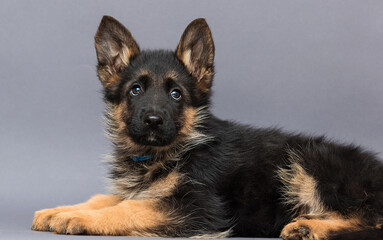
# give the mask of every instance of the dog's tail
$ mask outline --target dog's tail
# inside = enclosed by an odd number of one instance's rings
[[[383,229],[381,228],[374,228],[370,229],[367,229],[354,232],[346,232],[337,234],[329,238],[329,240],[383,240]]]

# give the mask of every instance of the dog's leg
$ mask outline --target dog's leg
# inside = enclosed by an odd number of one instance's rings
[[[59,213],[54,216],[51,221],[51,228],[55,233],[64,234],[78,234],[101,235],[126,235],[149,236],[157,236],[149,231],[151,230],[165,225],[168,219],[166,214],[157,207],[157,200],[125,200],[114,206],[95,210],[83,210]]]
[[[284,227],[281,233],[281,237],[285,240],[325,240],[334,235],[340,232],[351,232],[361,230],[362,226],[361,221],[357,218],[345,218],[340,216],[336,214],[324,214],[320,215],[303,215],[295,219]]]
[[[81,210],[100,209],[118,204],[122,200],[118,196],[114,195],[104,195],[98,194],[91,198],[86,202],[75,205],[67,206],[62,206],[55,208],[49,209],[45,209],[38,211],[36,211],[32,225],[32,229],[38,231],[49,231],[50,223],[52,218],[56,215],[60,213]]]

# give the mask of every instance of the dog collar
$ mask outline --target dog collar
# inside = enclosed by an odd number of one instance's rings
[[[149,160],[153,158],[153,156],[130,156],[130,160],[131,158],[134,162],[138,162],[145,161]]]

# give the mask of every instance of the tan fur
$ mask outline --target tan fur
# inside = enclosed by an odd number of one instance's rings
[[[123,119],[123,115],[127,114],[127,110],[126,103],[124,102],[117,105],[108,105],[107,112],[108,118],[106,119],[107,127],[112,131],[106,135],[110,138],[112,142],[113,142],[121,148],[124,148],[130,152],[134,155],[139,155],[147,151],[134,142],[128,135],[125,122]]]
[[[32,225],[32,229],[37,230],[48,231],[52,217],[60,213],[64,212],[68,212],[82,210],[89,210],[93,209],[94,210],[103,208],[116,205],[121,202],[121,198],[115,195],[105,195],[97,194],[91,198],[86,202],[70,206],[62,206],[55,208],[49,209],[45,209],[38,211],[36,211]]]
[[[185,51],[183,52],[185,53],[180,54],[181,60],[184,64],[187,69],[193,69],[192,63],[191,60],[191,50],[189,49]],[[190,71],[191,73],[191,70]]]
[[[126,124],[124,120],[123,119],[124,114],[126,114],[127,109],[124,102],[118,105],[114,108],[112,113],[114,118],[116,119],[116,123],[118,127],[117,131],[126,133],[125,132],[126,128]],[[133,144],[128,144],[131,145]]]
[[[214,74],[212,70],[211,69],[207,69],[203,67],[202,69],[201,67],[201,75],[206,79],[205,81],[201,80],[199,80],[196,84],[199,89],[203,92],[206,93],[210,91],[211,86],[211,82]]]
[[[185,135],[189,135],[190,132],[193,131],[193,123],[195,122],[196,114],[197,110],[196,109],[192,107],[189,107],[184,110],[184,124],[180,132],[184,134]]]
[[[131,235],[132,232],[141,232],[141,236],[145,234],[145,230],[166,224],[168,218],[166,214],[158,210],[156,205],[158,201],[154,200],[124,200],[116,205],[96,210],[82,210],[59,213],[52,217],[50,224],[53,231],[57,233],[76,234],[86,232],[87,234],[98,235]]]
[[[119,76],[117,75],[119,74],[113,74],[108,80],[104,82],[104,86],[107,87],[108,87],[114,84],[115,83],[119,82],[121,80]]]
[[[122,65],[126,66],[128,65],[130,61],[129,62],[130,57],[131,57],[137,53],[134,53],[134,51],[130,50],[129,49],[126,45],[123,45],[123,48],[122,46],[121,51],[119,55],[120,59],[121,59]]]
[[[311,219],[299,218],[284,227],[281,233],[281,237],[284,239],[292,239],[315,240],[324,240],[328,239],[331,235],[331,233],[342,231],[354,231],[361,230],[362,226],[361,221],[357,218],[345,218],[337,214],[331,213],[324,218],[319,215],[317,219],[315,216],[310,216]]]
[[[293,151],[289,151],[289,163],[288,168],[280,168],[277,174],[279,178],[284,185],[282,190],[285,203],[292,206],[292,210],[299,214],[321,214],[327,211],[326,210],[321,200],[317,190],[317,185],[316,181],[313,177],[309,175],[301,165],[303,160],[298,153]]]
[[[179,78],[179,76],[177,72],[173,71],[169,71],[165,74],[165,78],[173,79],[174,80]]]
[[[160,199],[171,195],[181,182],[182,176],[176,171],[171,172],[166,176],[150,183],[150,185],[144,188],[139,188],[132,190],[131,189],[138,185],[142,184],[143,181],[148,182],[151,181],[147,179],[153,174],[154,169],[153,167],[153,171],[149,170],[143,177],[135,173],[128,173],[127,176],[120,179],[113,179],[113,184],[112,191],[118,194],[126,199],[134,199],[134,200],[155,198]],[[158,164],[156,164],[158,168],[163,167]]]
[[[184,114],[184,124],[181,130],[180,131],[182,135],[187,138],[193,138],[201,134],[195,129],[199,127],[200,127],[200,123],[204,121],[206,116],[204,113],[204,108],[198,108],[198,109],[191,107],[189,107],[184,110],[183,116]]]
[[[146,199],[155,198],[159,199],[170,196],[180,183],[181,176],[178,172],[174,171],[170,173],[165,177],[160,179],[152,183],[147,189],[137,192],[135,196],[134,195],[134,199]]]

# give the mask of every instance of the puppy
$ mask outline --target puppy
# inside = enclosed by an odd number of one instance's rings
[[[95,44],[98,62],[98,76],[103,86],[106,105],[106,118],[109,136],[114,146],[110,161],[110,178],[114,187],[113,194],[95,196],[81,204],[37,211],[33,221],[33,230],[50,231],[61,234],[120,235],[138,236],[212,238],[231,237],[281,237],[286,240],[363,239],[383,239],[383,232],[380,227],[383,221],[383,164],[372,154],[354,145],[341,145],[327,140],[323,137],[311,137],[283,132],[278,129],[263,129],[246,126],[218,119],[209,110],[211,90],[214,73],[214,44],[210,30],[204,19],[196,19],[186,28],[175,51],[159,50],[142,52],[131,34],[124,26],[112,17],[104,16],[95,37]]]

